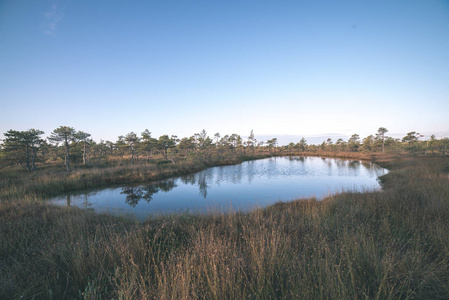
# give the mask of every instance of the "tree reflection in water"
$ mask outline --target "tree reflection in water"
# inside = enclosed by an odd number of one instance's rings
[[[198,183],[200,194],[201,195],[206,199],[207,195],[207,189],[208,187],[207,182],[206,173],[200,173],[198,180]]]
[[[180,176],[181,181],[185,184],[189,184],[194,185],[196,181],[195,176],[195,174],[187,174],[189,175],[185,175],[181,177]]]
[[[348,161],[348,167],[353,170],[357,170],[360,166],[360,161]]]
[[[68,194],[54,200],[69,206],[73,206],[101,211],[110,208],[121,210],[139,210],[139,214],[151,214],[157,210],[185,209],[202,209],[214,202],[218,202],[224,199],[233,199],[241,207],[255,200],[271,203],[273,197],[287,200],[305,194],[303,196],[327,194],[331,188],[340,191],[342,187],[353,188],[360,183],[378,186],[377,177],[385,173],[385,170],[374,164],[358,161],[350,161],[342,159],[337,159],[310,157],[277,157],[256,161],[246,162],[239,165],[209,168],[201,172],[140,185],[115,187],[95,191]]]
[[[206,170],[202,172],[197,174],[191,174],[180,177],[181,181],[185,184],[189,184],[193,185],[198,184],[200,196],[201,194],[205,199],[207,196],[207,190],[209,187],[207,183],[209,180],[209,182],[213,180],[214,175],[212,170]]]
[[[162,181],[158,183],[152,184],[146,186],[132,187],[130,186],[122,188],[121,194],[126,195],[125,202],[132,207],[134,207],[138,204],[141,199],[145,199],[149,203],[152,199],[153,195],[160,191],[167,192],[171,190],[176,187],[175,180],[171,178],[170,180]]]
[[[84,208],[88,208],[92,206],[92,204],[93,203],[89,202],[89,197],[94,194],[96,193],[87,193],[89,194],[85,194],[84,197],[83,204]]]
[[[162,191],[165,192],[172,190],[175,186],[176,188],[175,179],[171,179],[169,180],[163,181],[155,185]]]
[[[82,194],[82,199],[83,199],[82,203],[82,207],[85,208],[90,208],[92,205],[92,203],[88,201],[91,196],[96,194],[96,192],[89,192],[91,193],[86,193]],[[72,203],[72,196],[71,194],[67,194],[66,197],[67,207],[70,207]],[[75,199],[79,197],[75,196]]]
[[[125,202],[130,205],[130,206],[135,207],[142,198],[143,193],[141,189],[142,188],[132,187],[123,187],[122,190],[121,194],[122,194],[126,195],[126,199]]]

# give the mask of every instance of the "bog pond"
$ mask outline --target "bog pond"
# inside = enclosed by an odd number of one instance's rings
[[[98,190],[90,190],[67,194],[50,200],[54,204],[64,206],[74,206],[93,210],[97,213],[109,213],[119,215],[134,215],[138,220],[143,220],[150,216],[175,212],[185,212],[202,213],[226,211],[231,210],[244,211],[259,207],[264,207],[280,201],[289,201],[300,198],[313,197],[321,199],[332,193],[340,192],[345,190],[358,191],[375,190],[380,189],[378,177],[387,173],[387,170],[373,163],[360,161],[314,157],[273,157],[257,160],[244,162],[237,165],[213,167],[197,173],[146,184],[105,188]]]

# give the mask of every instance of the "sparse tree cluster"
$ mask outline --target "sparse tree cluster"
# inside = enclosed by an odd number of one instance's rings
[[[379,152],[410,153],[416,155],[447,155],[449,144],[449,138],[437,139],[434,135],[428,140],[422,140],[422,135],[414,131],[409,133],[401,139],[394,138],[387,136],[388,130],[381,126],[375,134],[362,138],[357,134],[353,134],[346,142],[341,138],[335,141],[329,138],[318,145],[308,144],[304,137],[296,144],[292,142],[286,146],[278,146],[278,141],[275,137],[266,141],[257,141],[252,129],[247,139],[242,138],[239,134],[223,135],[216,133],[210,138],[205,129],[188,137],[180,139],[175,135],[163,135],[158,138],[153,137],[150,131],[146,129],[139,135],[133,132],[119,136],[115,142],[105,141],[95,142],[89,133],[77,130],[68,126],[61,126],[52,131],[46,140],[41,137],[45,132],[35,129],[20,131],[10,130],[4,134],[5,138],[0,142],[0,166],[19,166],[29,172],[36,171],[36,163],[43,164],[63,160],[66,169],[70,170],[71,162],[81,165],[96,163],[120,163],[127,162],[131,164],[146,163],[176,163],[183,160],[196,160],[206,162],[212,159],[218,160],[235,159],[258,154],[277,155],[298,152],[337,151],[360,152]]]
[[[26,131],[20,131],[10,130],[4,134],[5,138],[3,141],[1,148],[2,155],[1,157],[5,164],[17,164],[24,168],[29,172],[35,171],[36,167],[35,165],[37,158],[37,154],[39,147],[43,145],[44,140],[39,137],[45,132],[35,129],[31,129]]]
[[[280,147],[277,151],[293,151],[308,152],[331,151],[356,152],[377,152],[400,153],[407,153],[415,155],[446,155],[449,144],[449,138],[437,139],[434,135],[428,140],[421,140],[424,136],[414,131],[409,133],[401,139],[391,137],[386,135],[389,130],[381,126],[377,132],[362,139],[358,134],[354,134],[346,141],[340,138],[334,143],[330,137],[318,145],[308,145],[306,139],[302,138],[297,144],[291,143],[287,146]]]

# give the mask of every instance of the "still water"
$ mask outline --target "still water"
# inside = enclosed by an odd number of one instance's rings
[[[374,163],[348,160],[312,157],[274,157],[265,159],[250,161],[237,165],[217,167],[213,167],[198,173],[137,186],[126,186],[87,191],[69,194],[55,198],[51,202],[58,205],[79,207],[93,210],[98,213],[105,213],[133,215],[138,219],[143,220],[149,216],[174,212],[186,211],[198,213],[234,210],[242,211],[251,209],[255,207],[263,207],[281,201],[288,201],[300,198],[311,197],[316,197],[320,199],[330,194],[344,190],[354,190],[359,191],[380,189],[377,178],[389,172]]]

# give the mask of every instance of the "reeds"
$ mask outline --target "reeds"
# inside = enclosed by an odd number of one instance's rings
[[[382,178],[384,190],[377,192],[346,192],[333,195],[322,201],[309,199],[279,204],[247,213],[214,214],[202,216],[176,214],[166,217],[154,217],[141,224],[131,219],[95,214],[75,208],[49,206],[34,197],[1,203],[0,211],[0,298],[107,299],[385,299],[449,299],[449,293],[449,160],[442,158],[413,158],[390,161],[391,172]]]

